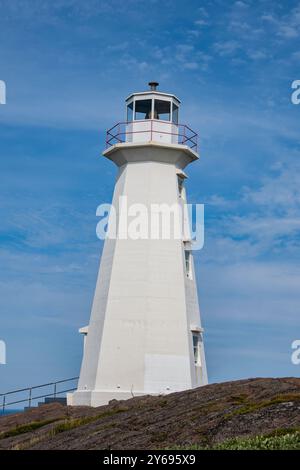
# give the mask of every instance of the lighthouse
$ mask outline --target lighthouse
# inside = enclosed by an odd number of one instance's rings
[[[103,156],[114,163],[118,170],[112,203],[114,218],[110,213],[108,227],[113,221],[118,230],[116,236],[109,236],[105,239],[94,297],[89,325],[80,330],[84,337],[84,350],[77,391],[67,396],[69,405],[101,406],[113,399],[121,400],[143,395],[158,395],[181,391],[207,384],[207,374],[193,257],[193,247],[186,210],[176,212],[175,207],[184,208],[187,204],[185,185],[187,177],[185,170],[190,163],[198,161],[197,135],[189,126],[180,124],[180,101],[175,95],[158,91],[158,82],[149,82],[149,90],[130,94],[126,100],[126,121],[117,124],[107,132],[106,145]],[[142,230],[133,236],[120,229],[126,218],[126,228],[136,211],[132,207],[143,209],[150,219]],[[169,231],[160,230],[159,219],[171,207],[168,219]],[[174,234],[177,226],[184,227],[179,236]],[[160,215],[158,208],[165,208]],[[125,202],[127,211],[124,218]]]

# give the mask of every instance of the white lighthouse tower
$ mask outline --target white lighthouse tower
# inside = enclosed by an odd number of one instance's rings
[[[74,393],[68,395],[68,404],[97,406],[108,403],[112,399],[124,399],[147,394],[165,394],[193,388],[207,384],[207,376],[203,340],[192,251],[192,242],[186,225],[183,236],[153,236],[153,226],[149,236],[133,237],[121,236],[106,238],[104,246],[94,298],[89,326],[80,330],[85,336],[83,357],[78,388]],[[158,82],[151,82],[149,91],[131,94],[126,100],[127,114],[126,122],[118,124],[107,132],[107,148],[102,154],[117,165],[118,171],[112,205],[116,210],[117,227],[121,220],[120,200],[125,200],[128,207],[137,205],[153,212],[153,207],[168,207],[183,206],[187,203],[184,182],[187,177],[183,169],[190,163],[198,159],[196,134],[188,127],[178,123],[180,100],[174,95],[157,91]],[[178,216],[175,210],[170,226],[176,226]],[[184,216],[180,223],[189,224]]]

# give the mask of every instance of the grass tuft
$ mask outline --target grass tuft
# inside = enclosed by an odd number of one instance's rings
[[[74,429],[79,427],[99,420],[106,417],[112,416],[116,414],[128,411],[129,407],[120,407],[113,410],[109,410],[99,415],[93,416],[74,419],[68,419],[54,427],[50,432],[50,435],[53,437],[60,433]]]
[[[41,421],[33,421],[29,423],[23,425],[19,425],[7,431],[3,432],[0,434],[0,438],[1,440],[6,438],[13,437],[30,432],[34,431],[42,427],[52,423],[56,421],[58,421],[57,417],[56,419],[47,420]]]
[[[237,409],[226,415],[225,414],[225,419],[229,419],[235,416],[240,415],[248,414],[273,405],[278,404],[297,401],[300,401],[300,394],[287,394],[285,395],[280,395],[272,399],[256,403],[252,402],[244,402],[243,401],[244,405]]]
[[[218,444],[212,445],[203,445],[195,444],[184,446],[171,447],[167,450],[300,450],[300,430],[295,428],[296,429],[278,429],[267,435],[261,435],[245,438],[239,438],[230,439]]]

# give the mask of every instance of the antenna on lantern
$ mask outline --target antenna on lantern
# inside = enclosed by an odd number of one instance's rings
[[[153,91],[157,90],[156,89],[159,85],[159,83],[155,81],[151,81],[147,84],[150,86],[150,90]]]

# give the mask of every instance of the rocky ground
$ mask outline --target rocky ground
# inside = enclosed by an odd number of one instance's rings
[[[127,449],[167,449],[194,445],[213,446],[232,438],[284,433],[288,430],[300,430],[300,378],[264,379],[260,378],[210,385],[192,390],[156,397],[145,396],[124,401],[113,401],[108,405],[96,408],[80,407],[68,407],[55,403],[17,414],[0,417],[0,449],[104,449],[108,450]]]

